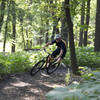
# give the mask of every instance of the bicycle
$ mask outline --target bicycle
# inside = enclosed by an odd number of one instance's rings
[[[31,76],[33,76],[41,70],[46,69],[48,75],[49,74],[50,74],[57,70],[58,66],[59,68],[60,62],[58,64],[56,61],[58,60],[54,58],[55,59],[50,60],[50,62],[46,64],[47,60],[50,55],[50,53],[48,53],[45,49],[44,51],[49,54],[48,55],[47,57],[43,57],[43,59],[42,59],[33,66],[30,72]],[[47,65],[49,66],[46,66]]]

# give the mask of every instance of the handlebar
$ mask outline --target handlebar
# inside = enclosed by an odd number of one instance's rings
[[[40,51],[44,50],[48,55],[52,55],[44,48],[43,48],[41,49],[40,50]],[[58,61],[57,60],[56,56],[54,59],[54,62]],[[52,52],[53,52],[51,49],[49,50]]]
[[[44,50],[46,53],[50,55],[50,54],[45,48],[41,48],[43,49],[40,49],[40,51]],[[50,50],[51,52],[53,51],[51,50]]]

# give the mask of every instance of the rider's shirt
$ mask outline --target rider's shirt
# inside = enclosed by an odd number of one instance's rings
[[[57,40],[54,40],[50,43],[52,44],[56,43],[56,46],[64,51],[62,52],[65,53],[66,53],[66,45],[63,40],[62,40],[58,42],[55,41]]]

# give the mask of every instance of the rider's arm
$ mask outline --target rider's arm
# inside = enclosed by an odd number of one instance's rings
[[[48,47],[46,46],[51,45],[51,42],[48,42],[43,48]]]
[[[47,43],[43,48],[48,47],[46,46],[51,45],[57,42],[54,40],[52,41]]]
[[[44,46],[47,47],[49,45],[51,45],[51,42],[49,42]]]

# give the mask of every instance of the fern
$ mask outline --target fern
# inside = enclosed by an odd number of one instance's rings
[[[82,83],[78,84],[74,84],[74,83],[66,87],[55,88],[55,89],[46,94],[46,96],[47,100],[100,100],[100,95],[99,97],[100,93],[100,72],[93,72],[93,76],[91,76],[91,80],[84,80]],[[95,81],[94,79],[95,77]]]

